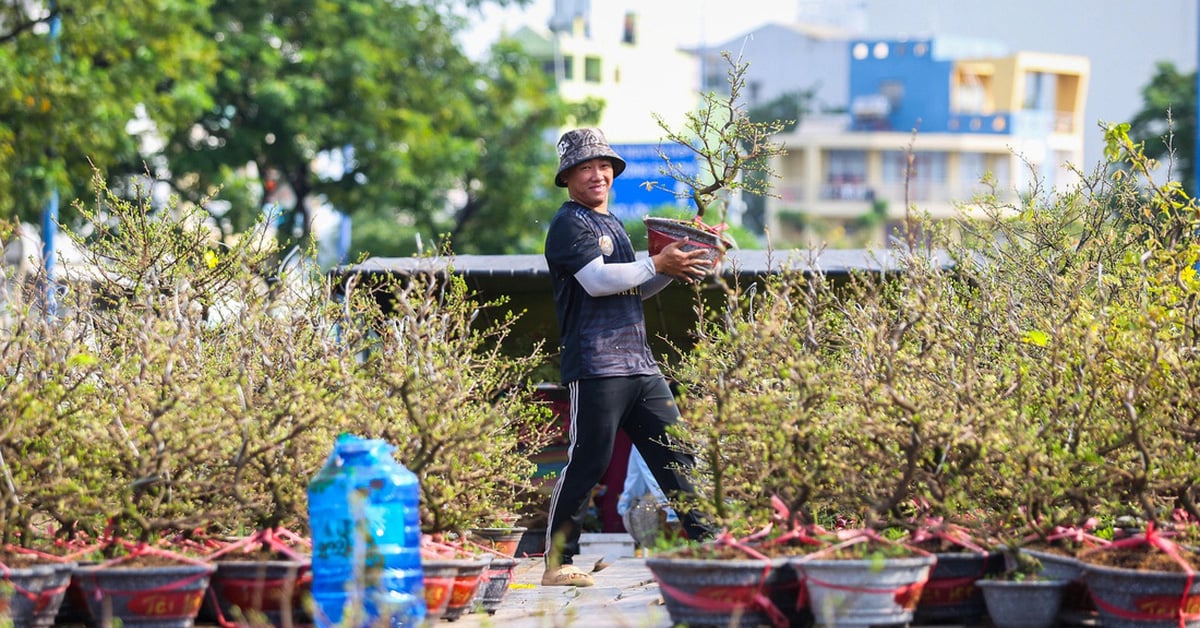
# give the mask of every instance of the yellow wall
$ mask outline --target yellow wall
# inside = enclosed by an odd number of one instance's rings
[[[1008,57],[989,59],[964,60],[957,63],[956,68],[961,72],[968,72],[983,76],[990,74],[991,78],[988,101],[993,105],[995,111],[1021,111],[1025,96],[1025,77],[1028,73],[1037,72],[1055,75],[1057,79],[1056,91],[1057,95],[1056,111],[1074,113],[1082,120],[1090,61],[1086,58],[1072,55],[1021,52]]]

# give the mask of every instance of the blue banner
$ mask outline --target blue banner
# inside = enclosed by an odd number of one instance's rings
[[[677,198],[674,193],[688,193],[691,189],[666,174],[666,163],[659,154],[667,156],[672,164],[691,177],[695,177],[699,171],[695,153],[688,148],[675,144],[612,144],[613,149],[626,161],[626,170],[614,181],[608,210],[623,221],[641,217],[668,204],[683,210],[695,207],[689,198]],[[646,190],[645,181],[652,181],[656,184],[652,190]]]

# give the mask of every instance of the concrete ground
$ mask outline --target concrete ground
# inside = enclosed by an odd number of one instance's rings
[[[447,628],[667,628],[673,625],[662,603],[659,588],[642,558],[624,557],[606,558],[600,554],[581,553],[573,562],[585,571],[604,557],[609,566],[593,573],[595,585],[591,587],[544,587],[540,583],[544,568],[541,557],[519,559],[507,596],[494,615],[471,613],[453,622],[441,622]]]

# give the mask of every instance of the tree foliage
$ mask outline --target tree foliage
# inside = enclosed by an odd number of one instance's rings
[[[1144,156],[1169,164],[1172,169],[1171,178],[1181,181],[1184,189],[1194,194],[1195,190],[1194,169],[1196,149],[1195,140],[1197,127],[1196,72],[1184,73],[1177,70],[1172,62],[1159,62],[1154,75],[1142,90],[1143,108],[1131,119],[1129,135],[1136,142],[1144,142]]]
[[[527,201],[537,166],[546,164],[539,135],[561,118],[561,108],[539,80],[516,80],[529,75],[529,61],[512,48],[499,50],[494,58],[477,64],[466,56],[454,38],[465,23],[442,2],[403,3],[290,1],[250,2],[215,0],[211,37],[221,42],[222,69],[215,78],[214,103],[192,129],[181,129],[169,139],[167,154],[177,187],[193,200],[230,181],[231,168],[252,162],[260,175],[272,174],[295,193],[296,204],[283,236],[308,234],[313,201],[321,201],[389,230],[378,242],[407,229],[431,239],[453,232],[468,244],[475,235],[465,233],[455,216],[486,217],[492,205],[512,212]],[[466,207],[448,206],[448,191],[467,190]],[[313,162],[324,154],[333,166],[322,173],[313,169]],[[259,207],[247,203],[236,222],[243,225]],[[488,252],[503,252],[503,244],[492,244]]]
[[[307,236],[314,206],[327,203],[377,231],[356,230],[355,237],[392,255],[414,252],[418,233],[430,244],[445,236],[468,252],[536,251],[541,233],[532,215],[553,162],[544,134],[564,121],[569,111],[530,60],[514,44],[498,45],[491,57],[478,62],[467,57],[456,39],[466,26],[465,13],[486,4],[521,4],[526,0],[428,0],[401,3],[358,1],[332,3],[315,0],[207,0],[195,3],[167,0],[113,8],[72,0],[41,5],[10,0],[0,18],[0,81],[12,86],[0,98],[0,215],[33,220],[45,205],[49,190],[58,189],[67,207],[86,191],[93,163],[117,189],[120,176],[148,174],[169,183],[184,202],[201,203],[216,196],[223,202],[211,208],[228,235],[249,229],[283,189],[295,193],[278,217],[284,239]],[[50,30],[57,17],[62,29]]]
[[[295,192],[299,214],[307,209],[306,199],[318,193],[350,212],[392,206],[428,209],[449,183],[448,174],[469,161],[472,144],[465,138],[447,137],[445,132],[467,109],[462,80],[473,74],[470,61],[455,47],[453,23],[429,3],[320,2],[305,0],[250,2],[218,0],[212,6],[211,39],[220,42],[221,68],[214,78],[212,106],[189,127],[170,135],[166,153],[178,188],[191,200],[200,198],[228,180],[230,169],[253,162],[261,176],[273,171]],[[319,177],[311,165],[321,152],[349,157],[342,171]]]
[[[515,43],[502,41],[493,47],[490,60],[484,69],[488,80],[471,92],[473,103],[472,116],[463,131],[480,137],[478,159],[464,174],[462,182],[467,201],[455,212],[451,243],[457,251],[467,253],[513,253],[539,250],[545,233],[534,218],[539,212],[546,213],[555,200],[546,193],[548,183],[553,180],[557,163],[552,141],[546,137],[546,129],[555,127],[566,117],[566,106],[551,94],[548,80],[534,60],[525,55]]]
[[[94,165],[107,173],[111,169],[141,171],[140,135],[130,133],[130,122],[140,115],[155,122],[165,133],[186,123],[209,104],[206,83],[215,70],[217,43],[203,35],[209,19],[209,0],[161,0],[127,3],[98,3],[87,0],[58,0],[48,5],[17,0],[0,1],[0,83],[6,87],[0,91],[0,217],[35,220],[54,189],[67,201],[86,194]]]

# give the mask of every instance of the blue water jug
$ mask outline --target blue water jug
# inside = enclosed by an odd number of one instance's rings
[[[394,628],[420,626],[427,614],[423,594],[423,576],[420,554],[419,495],[417,477],[393,458],[394,447],[382,440],[365,439],[345,434],[339,436],[329,459],[308,485],[309,520],[313,544],[311,568],[314,614],[318,628],[339,626],[347,628],[386,625]]]

